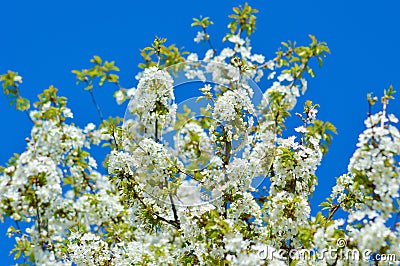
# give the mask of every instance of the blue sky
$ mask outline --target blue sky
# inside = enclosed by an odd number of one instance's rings
[[[168,43],[175,43],[179,46],[203,55],[208,46],[193,43],[197,30],[190,27],[192,17],[208,16],[215,22],[208,30],[217,49],[224,47],[220,41],[227,31],[228,15],[234,5],[245,4],[240,1],[180,1],[176,0],[160,1],[71,1],[2,1],[0,15],[1,34],[0,43],[0,73],[4,73],[9,69],[19,72],[23,77],[22,94],[34,101],[37,94],[50,85],[59,87],[59,93],[68,97],[70,107],[74,113],[73,122],[82,126],[91,121],[98,122],[96,110],[91,103],[89,94],[76,85],[71,69],[80,69],[88,66],[89,59],[96,54],[107,60],[114,60],[121,70],[120,77],[122,86],[131,87],[137,85],[134,77],[138,70],[137,65],[140,61],[139,49],[149,45],[156,35],[168,38]],[[319,185],[312,200],[315,215],[317,203],[328,196],[336,177],[346,172],[349,159],[354,151],[358,135],[363,129],[363,123],[367,110],[366,93],[373,92],[379,96],[391,83],[400,91],[400,55],[398,51],[400,40],[400,23],[397,18],[400,4],[397,0],[369,1],[320,1],[270,0],[266,1],[248,1],[253,7],[259,9],[257,29],[252,40],[253,52],[262,53],[268,58],[272,58],[281,41],[295,40],[300,44],[309,44],[308,34],[313,34],[320,40],[326,41],[332,52],[325,61],[322,69],[316,69],[317,78],[309,81],[309,90],[302,100],[309,99],[320,104],[319,119],[328,120],[337,127],[339,134],[335,136],[329,152],[318,172]],[[4,163],[14,152],[22,152],[25,147],[25,138],[29,136],[31,124],[25,115],[8,107],[8,100],[4,96],[0,98],[0,118],[1,124],[0,165]],[[123,116],[125,106],[117,106],[112,99],[113,87],[105,87],[95,91],[104,114]],[[7,254],[12,244],[5,236],[6,227],[0,224],[0,265],[7,265],[11,263]],[[400,116],[400,100],[390,102],[389,110]]]

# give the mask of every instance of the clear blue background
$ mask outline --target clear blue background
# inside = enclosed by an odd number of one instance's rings
[[[45,88],[52,84],[60,89],[59,93],[68,97],[74,116],[73,122],[81,126],[91,121],[98,122],[98,116],[87,92],[76,86],[74,75],[69,71],[89,67],[89,59],[96,54],[107,60],[115,60],[120,69],[121,84],[125,87],[136,86],[134,76],[138,70],[137,65],[140,61],[139,49],[149,45],[156,35],[168,38],[168,42],[203,55],[208,46],[193,43],[197,30],[189,27],[193,17],[208,16],[216,23],[208,30],[217,49],[224,47],[220,41],[227,31],[228,15],[234,5],[245,4],[240,1],[212,1],[208,0],[178,1],[81,1],[71,0],[67,1],[1,1],[0,6],[0,72],[4,73],[9,69],[19,72],[23,77],[22,94],[33,100]],[[318,210],[318,203],[328,197],[336,177],[346,172],[349,160],[354,150],[358,135],[363,129],[363,123],[367,110],[366,94],[372,91],[379,95],[391,83],[400,91],[399,47],[400,37],[398,14],[400,4],[397,0],[369,1],[318,1],[270,0],[266,1],[248,1],[253,7],[259,9],[257,29],[252,40],[253,52],[265,54],[268,58],[272,58],[281,41],[296,40],[300,44],[309,44],[308,34],[313,34],[320,40],[327,41],[332,53],[325,61],[323,69],[316,69],[317,78],[309,81],[309,90],[302,100],[310,99],[321,105],[319,119],[332,121],[340,134],[335,137],[329,152],[318,172],[319,185],[312,200],[314,215]],[[0,95],[0,116],[1,126],[0,163],[4,164],[13,152],[22,152],[25,148],[25,138],[30,135],[31,123],[24,114],[8,107],[8,100]],[[117,106],[111,98],[115,87],[105,87],[94,91],[105,115],[123,115],[125,106]],[[13,242],[5,236],[6,226],[0,224],[0,265],[10,265],[12,261],[8,254]],[[400,102],[398,100],[389,104],[389,111],[400,114]]]

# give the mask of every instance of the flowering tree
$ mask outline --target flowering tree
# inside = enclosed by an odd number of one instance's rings
[[[320,205],[324,208],[316,217],[311,217],[310,199],[318,180],[315,172],[327,150],[336,127],[316,118],[319,105],[306,100],[303,113],[296,113],[299,123],[293,132],[285,127],[287,117],[291,115],[298,99],[307,89],[306,76],[314,77],[312,66],[316,59],[320,66],[330,48],[310,34],[311,44],[299,47],[295,42],[283,42],[275,56],[268,58],[252,52],[250,38],[256,27],[256,9],[246,5],[233,8],[228,32],[223,40],[227,47],[219,51],[214,48],[207,30],[213,23],[208,17],[193,20],[192,26],[200,29],[193,41],[207,43],[210,48],[200,60],[198,54],[179,50],[175,45],[166,46],[166,39],[156,37],[152,45],[141,50],[143,61],[139,66],[144,70],[137,75],[138,87],[127,89],[120,84],[115,64],[94,56],[91,68],[73,71],[79,84],[90,94],[102,122],[99,126],[92,123],[81,129],[69,121],[73,116],[65,97],[59,96],[57,88],[51,86],[42,92],[33,106],[20,93],[22,78],[13,70],[0,76],[4,92],[18,110],[26,112],[33,124],[26,151],[11,158],[5,167],[0,168],[0,218],[9,217],[16,223],[8,228],[8,235],[15,238],[15,260],[23,256],[25,264],[58,265],[291,265],[364,264],[372,261],[386,264],[384,254],[400,257],[399,208],[399,172],[400,134],[395,125],[398,121],[386,108],[395,93],[392,87],[384,91],[381,101],[382,110],[373,114],[372,109],[379,99],[368,94],[370,109],[347,173],[337,178],[330,197]],[[119,105],[129,100],[125,116],[105,119],[93,93],[95,89],[107,82],[116,85],[115,98]],[[175,102],[175,96],[182,86],[196,87],[200,95],[179,103]],[[103,145],[108,152],[103,171],[91,152],[92,145]],[[265,74],[271,82],[271,87],[260,90],[257,84]],[[340,209],[348,214],[345,219],[334,217]]]

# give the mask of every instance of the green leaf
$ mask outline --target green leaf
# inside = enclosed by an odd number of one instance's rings
[[[99,56],[95,55],[91,61],[92,62],[96,64],[101,65],[102,64],[102,60]]]
[[[319,67],[322,67],[323,65],[323,61],[321,57],[318,57]]]
[[[315,36],[311,35],[310,33],[309,36],[310,37],[312,41],[311,45],[316,45],[317,44],[317,40],[316,40]]]

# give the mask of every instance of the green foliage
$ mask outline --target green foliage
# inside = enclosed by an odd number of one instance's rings
[[[302,92],[303,94],[306,88],[303,83],[302,85],[303,73],[305,72],[309,73],[311,77],[315,77],[314,72],[309,65],[309,59],[316,57],[322,67],[322,58],[326,56],[330,51],[325,42],[318,42],[314,36],[309,35],[312,41],[309,46],[296,46],[296,42],[282,42],[284,50],[280,49],[277,53],[277,55],[273,60],[278,68],[285,67],[282,71],[282,73],[289,73],[294,79],[286,86],[291,90],[296,87],[303,87]],[[287,95],[273,90],[268,96],[269,100],[269,106],[264,112],[266,120],[274,121],[274,127],[277,134],[281,135],[285,125],[286,118],[291,115],[290,112],[290,106],[286,99]],[[259,67],[269,68],[268,67],[267,63]],[[330,141],[329,137],[326,139]]]
[[[182,265],[190,266],[199,265],[200,263],[196,255],[191,251],[186,251],[184,256],[181,257],[181,261]]]
[[[2,83],[3,92],[10,100],[10,106],[14,104],[15,103],[16,110],[25,111],[29,109],[30,107],[30,101],[26,98],[25,98],[20,95],[19,86],[22,82],[22,77],[18,75],[18,73],[10,70],[5,74],[1,74],[0,77],[0,83]]]
[[[282,162],[282,165],[285,167],[289,167],[296,163],[295,154],[295,152],[290,149],[284,147],[280,147],[281,152],[279,156]]]
[[[229,226],[216,210],[210,210],[202,215],[201,220],[199,224],[203,226],[206,233],[206,235],[209,240],[207,246],[212,249],[212,244],[214,243],[223,241],[223,238],[226,232],[229,231]]]
[[[304,111],[305,117],[301,114],[295,113],[303,121],[304,127],[307,127],[307,131],[306,134],[303,133],[302,141],[305,141],[308,147],[312,147],[313,144],[310,142],[311,137],[317,139],[321,138],[320,148],[325,156],[328,151],[328,147],[330,146],[332,138],[332,133],[337,134],[337,131],[334,125],[329,122],[324,122],[320,120],[315,120],[314,117],[320,104],[313,104],[311,100],[306,100],[304,107]]]
[[[388,89],[387,91],[385,88],[384,93],[384,95],[381,100],[382,104],[387,104],[389,100],[390,99],[394,99],[394,95],[396,92],[393,88],[392,84],[391,84]]]
[[[159,56],[161,52],[161,48],[163,45],[167,40],[166,38],[159,38],[157,35],[152,45],[152,47],[157,55]]]
[[[94,86],[95,80],[99,80],[98,83],[99,87],[103,86],[106,81],[114,84],[119,85],[119,76],[114,73],[119,71],[119,68],[116,66],[114,61],[109,62],[105,60],[104,65],[102,60],[99,56],[95,56],[89,61],[94,64],[91,68],[79,70],[71,70],[76,76],[77,80],[77,84],[84,82],[86,86],[84,90],[92,91]]]
[[[367,100],[370,106],[373,106],[378,100],[379,99],[375,96],[371,96],[374,94],[373,93],[368,93],[367,96]]]
[[[312,35],[309,35],[311,42],[309,46],[296,46],[296,42],[281,42],[284,48],[279,50],[275,59],[279,68],[285,66],[288,68],[283,71],[283,73],[289,73],[296,79],[301,79],[304,72],[307,72],[311,77],[315,77],[315,73],[309,65],[309,60],[314,57],[316,57],[319,63],[319,66],[322,67],[323,59],[330,50],[325,42],[318,42],[316,38]]]
[[[328,121],[324,122],[320,120],[314,120],[313,124],[307,127],[308,132],[306,135],[306,141],[308,142],[310,141],[310,137],[314,137],[317,135],[321,136],[321,140],[320,149],[325,156],[327,152],[333,138],[332,133],[337,134],[337,131],[334,125]]]
[[[199,26],[204,30],[210,25],[214,24],[210,19],[209,21],[209,17],[203,17],[205,18],[200,17],[199,19],[195,18],[193,18],[193,22],[194,21],[191,25],[192,27]]]
[[[203,94],[202,96],[197,97],[196,102],[197,102],[203,99],[210,100],[214,99],[213,98],[213,94],[211,92],[211,87],[209,86],[205,86],[199,89]]]
[[[185,105],[183,107],[184,112],[177,112],[177,119],[175,124],[174,125],[174,129],[176,130],[180,130],[195,114],[196,113],[192,112],[190,108]]]
[[[39,101],[34,103],[35,108],[39,108],[39,109],[43,108],[44,105],[48,103],[57,107],[65,107],[67,102],[67,98],[63,96],[59,97],[57,94],[58,89],[53,86],[49,86],[48,88],[44,90],[41,94],[38,95]]]
[[[183,55],[188,54],[188,52],[180,51],[174,44],[167,46],[164,45],[168,39],[164,38],[155,37],[155,39],[153,43],[150,47],[146,47],[139,51],[143,59],[144,63],[139,63],[138,67],[143,69],[154,66],[158,66],[160,69],[175,65],[179,63],[185,62]],[[180,49],[183,50],[183,48]]]
[[[381,98],[381,102],[383,105],[387,105],[388,104],[390,99],[394,99],[394,95],[396,92],[393,88],[392,83],[387,90],[385,88],[384,90],[384,94]],[[378,101],[378,97],[372,95],[374,94],[372,92],[367,94],[367,99],[370,109]],[[371,110],[370,111],[371,113]]]
[[[286,95],[276,91],[274,91],[268,95],[270,99],[270,101],[269,110],[265,110],[265,114],[266,120],[275,122],[274,123],[274,128],[277,134],[282,135],[283,130],[286,129],[285,122],[287,117],[290,116],[290,112],[288,110],[288,105],[284,100],[286,96]]]
[[[10,252],[10,254],[14,254],[14,260],[17,260],[23,253],[23,257],[29,257],[33,248],[33,246],[26,236],[27,235],[24,235],[20,238],[16,239],[16,243],[14,247]],[[24,265],[28,265],[30,264],[26,264]]]
[[[236,56],[235,56],[230,60],[231,65],[239,69],[240,73],[243,73],[247,71],[256,69],[257,67],[257,65],[255,65],[249,66],[244,58],[240,58]]]
[[[112,137],[112,141],[104,143],[103,146],[110,146],[110,147],[113,151],[114,149],[119,150],[119,143],[122,138],[123,132],[123,130],[121,126],[122,122],[122,118],[118,117],[119,116],[113,117],[109,116],[108,120],[103,120],[100,126],[100,129],[104,129],[103,134],[108,134]]]
[[[34,107],[40,110],[45,111],[41,114],[35,114],[35,118],[42,120],[53,120],[63,122],[66,118],[64,112],[66,110],[67,98],[63,96],[58,96],[57,93],[58,89],[51,85],[40,94],[38,95],[39,101],[34,103]]]
[[[18,160],[19,156],[19,154],[18,153],[14,153],[12,157],[8,159],[8,161],[6,165],[9,166],[16,166],[16,161]],[[0,167],[0,173],[4,173],[5,167],[1,166]],[[9,173],[10,177],[12,174],[13,173]]]
[[[303,135],[298,146],[284,146],[276,139],[276,135],[282,135],[287,117],[291,115],[300,85],[304,86],[303,73],[316,76],[309,65],[312,58],[317,58],[320,68],[324,58],[330,51],[325,42],[319,42],[310,34],[311,43],[307,46],[296,46],[296,42],[285,42],[273,60],[276,68],[283,68],[282,73],[290,74],[280,81],[278,89],[272,88],[265,96],[267,104],[257,125],[250,127],[238,117],[250,115],[250,110],[234,106],[231,125],[239,133],[234,139],[223,122],[215,122],[209,107],[200,109],[200,117],[185,105],[183,113],[178,113],[174,129],[179,132],[188,122],[197,124],[205,131],[186,129],[185,143],[181,150],[196,159],[184,168],[176,155],[166,156],[159,169],[155,158],[163,151],[157,150],[152,154],[150,150],[143,149],[131,134],[136,134],[122,128],[123,119],[118,117],[104,119],[92,93],[95,85],[102,86],[107,82],[117,85],[126,98],[128,92],[119,85],[118,69],[113,62],[103,61],[98,55],[91,58],[92,68],[71,71],[76,75],[77,84],[82,83],[90,93],[102,120],[98,132],[93,124],[81,131],[83,138],[88,141],[82,146],[74,144],[60,151],[60,158],[56,167],[62,171],[62,188],[72,188],[74,200],[85,195],[85,202],[96,212],[103,212],[101,196],[107,195],[118,198],[112,203],[123,203],[121,210],[109,219],[101,221],[95,233],[111,247],[140,238],[142,233],[136,235],[136,224],[132,228],[127,221],[128,213],[142,219],[144,230],[155,234],[165,230],[171,235],[169,250],[185,248],[184,256],[179,255],[180,262],[185,265],[199,265],[201,260],[210,265],[231,265],[228,255],[239,255],[234,251],[225,248],[228,236],[233,233],[241,234],[244,240],[252,245],[262,237],[261,242],[280,243],[285,250],[296,246],[315,250],[315,235],[318,229],[327,230],[328,226],[334,225],[333,215],[340,207],[353,208],[358,203],[370,203],[374,200],[380,200],[374,189],[374,183],[369,179],[368,170],[349,170],[354,182],[353,190],[363,188],[363,202],[349,191],[344,200],[335,205],[330,197],[320,205],[323,211],[330,211],[325,218],[320,211],[316,217],[298,226],[294,236],[299,242],[289,240],[274,231],[281,228],[273,228],[265,211],[280,208],[285,219],[297,223],[300,204],[310,204],[309,199],[316,183],[315,172],[310,172],[305,182],[301,183],[304,161],[311,155],[316,167],[321,155],[317,145],[325,156],[332,141],[332,135],[337,133],[334,124],[314,119],[319,105],[306,100],[303,114],[297,114],[304,124],[299,131]],[[261,146],[260,158],[256,153],[256,167],[266,168],[262,175],[268,177],[285,176],[285,182],[277,183],[269,195],[250,199],[264,205],[259,215],[250,203],[245,205],[252,191],[247,186],[243,192],[239,183],[222,191],[223,208],[204,209],[199,213],[188,211],[186,219],[193,219],[190,224],[196,232],[191,239],[182,241],[189,222],[178,217],[172,195],[177,195],[183,183],[182,174],[202,183],[209,183],[211,178],[219,178],[215,172],[223,173],[227,177],[225,171],[233,171],[228,167],[237,157],[235,143],[241,137],[240,132],[262,133],[270,133],[263,139],[249,140],[254,149],[258,141],[265,141],[266,146]],[[39,100],[33,104],[41,112],[34,112],[35,128],[40,129],[42,120],[55,120],[55,132],[61,132],[59,141],[65,144],[75,138],[62,130],[66,128],[65,119],[72,116],[67,106],[67,98],[58,96],[56,87],[50,86],[38,95]],[[102,143],[122,157],[132,151],[140,151],[133,160],[127,156],[121,164],[107,176],[116,185],[105,192],[96,179],[90,154],[87,150],[91,143],[91,134],[96,135],[99,144],[103,138],[110,141]],[[35,220],[40,238],[50,219],[44,215],[51,204],[37,199],[38,189],[50,183],[49,174],[39,170],[26,176],[26,182],[18,188],[28,207],[37,211],[32,216]],[[166,46],[167,39],[156,37],[151,46],[143,48],[141,52],[144,62],[138,65],[142,69],[155,66],[161,69],[173,66],[172,72],[176,71],[187,53],[173,44]],[[248,37],[256,30],[256,11],[247,4],[234,8],[228,27],[231,31],[223,39],[244,34]],[[19,93],[21,78],[15,71],[0,76],[4,94],[12,99],[11,104],[15,102],[17,110],[29,110],[29,100],[22,98]],[[33,241],[17,227],[9,227],[9,235],[18,235],[13,252],[17,260],[20,256],[29,257],[34,263]],[[229,90],[235,91],[240,83],[232,81],[229,85],[215,87],[216,93],[212,95],[210,85],[200,89],[203,95],[197,99],[213,102]],[[143,187],[142,179],[154,188],[158,185],[160,199],[170,196],[171,209],[159,207],[157,202],[149,199]],[[27,219],[10,199],[1,201],[3,214],[17,221]],[[259,66],[249,66],[245,60],[234,55],[229,63],[242,73],[247,71],[273,67],[265,65]],[[66,220],[80,211],[59,206],[52,213],[54,219]],[[9,168],[0,167],[0,172],[11,182],[17,167],[18,153],[9,162]],[[206,28],[214,23],[207,17],[193,18],[192,27],[201,27],[212,49]],[[148,249],[157,257],[165,256],[168,251],[158,244],[148,244]],[[159,100],[155,100],[153,112],[159,115],[166,115],[170,110]],[[212,148],[205,152],[201,149],[202,133],[211,134]],[[206,251],[203,258],[198,257],[189,245],[198,240]],[[85,233],[91,230],[91,226],[84,226],[77,221],[66,235],[72,232]],[[344,231],[335,229],[326,241],[334,247],[336,239],[344,236]],[[381,99],[384,109],[395,92],[390,85]],[[69,257],[67,238],[56,243],[60,245],[57,251]],[[268,201],[273,202],[277,190],[290,193],[289,197],[280,199],[268,208]],[[140,158],[149,155],[146,159],[152,162],[144,171],[138,171]],[[44,251],[51,251],[52,240],[48,241],[40,239],[38,243]],[[370,93],[367,98],[371,108],[379,99]],[[34,155],[49,156],[52,151],[37,151],[35,146]],[[220,161],[211,163],[209,154],[213,151]],[[384,167],[393,167],[394,163],[387,158],[383,162]],[[235,210],[234,204],[241,204],[250,210]],[[223,249],[224,256],[215,256],[212,251]],[[299,184],[301,189],[306,189],[304,195],[295,194]],[[145,256],[141,259],[144,266],[150,263],[150,258]],[[112,160],[107,158],[103,166],[112,166]],[[138,125],[137,132],[143,131],[147,131],[144,125]],[[267,230],[258,230],[257,226],[266,226]],[[306,147],[310,148],[313,153],[304,153]],[[299,261],[291,260],[288,265],[295,265]],[[160,122],[155,119],[156,133]],[[154,170],[158,171],[153,177],[149,173]],[[364,150],[371,149],[371,145],[365,145]],[[81,239],[74,239],[75,243],[80,244]],[[37,140],[38,136],[33,136],[33,142]],[[130,213],[132,205],[136,209]],[[154,141],[158,142],[157,132]],[[160,181],[158,177],[166,178]]]
[[[236,34],[240,37],[241,33],[244,33],[245,31],[248,37],[255,31],[256,27],[256,18],[255,14],[258,13],[258,10],[253,8],[246,3],[242,8],[241,4],[239,7],[234,7],[233,10],[234,13],[228,16],[233,20],[227,25],[231,32],[224,37],[224,41],[228,39],[232,36]]]

